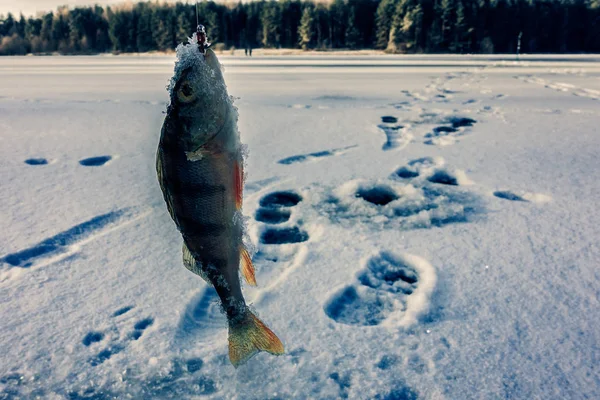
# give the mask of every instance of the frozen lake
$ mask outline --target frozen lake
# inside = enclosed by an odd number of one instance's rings
[[[258,288],[244,287],[245,298],[283,341],[287,352],[281,358],[261,353],[236,370],[227,361],[226,319],[219,311],[216,294],[181,264],[181,237],[168,215],[155,175],[154,158],[168,97],[165,87],[173,71],[174,56],[0,57],[0,176],[2,211],[0,227],[0,399],[304,399],[600,399],[600,211],[600,56],[511,56],[385,56],[221,57],[230,94],[238,98],[240,136],[249,149],[244,207],[255,252]],[[295,200],[283,208],[269,202],[280,193]]]

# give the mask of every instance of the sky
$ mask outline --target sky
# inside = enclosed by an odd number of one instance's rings
[[[105,6],[106,5],[130,2],[135,2],[132,0],[52,0],[0,0],[0,14],[5,15],[9,12],[17,15],[22,13],[26,16],[34,15],[38,12],[55,11],[59,6],[66,5],[71,7],[97,4]]]

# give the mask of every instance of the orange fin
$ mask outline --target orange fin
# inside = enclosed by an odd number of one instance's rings
[[[235,194],[236,206],[237,210],[241,210],[243,203],[243,166],[237,161],[235,162],[234,175],[235,173],[234,179],[235,189],[234,187]]]
[[[247,283],[252,286],[256,286],[257,285],[255,276],[255,272],[254,267],[252,263],[251,258],[246,248],[242,244],[240,251],[241,271]]]
[[[261,321],[248,310],[247,316],[242,322],[232,323],[229,328],[229,357],[232,364],[236,368],[243,364],[260,351],[265,351],[275,355],[279,355],[284,354],[284,346],[276,335]]]

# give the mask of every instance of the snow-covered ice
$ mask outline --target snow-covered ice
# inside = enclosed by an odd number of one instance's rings
[[[438,56],[221,58],[230,94],[238,98],[240,133],[249,150],[244,208],[253,245],[258,287],[244,287],[245,298],[286,345],[286,354],[278,358],[262,352],[236,371],[227,360],[227,327],[215,291],[181,265],[181,237],[168,215],[155,175],[154,159],[168,95],[165,89],[173,72],[174,57],[21,57],[0,59],[0,178],[3,209],[0,231],[0,399],[340,399],[600,399],[600,214],[597,200],[600,196],[600,57],[590,56],[524,56],[518,63],[509,56]]]

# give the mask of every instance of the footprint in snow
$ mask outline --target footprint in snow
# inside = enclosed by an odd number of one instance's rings
[[[94,343],[102,341],[104,338],[104,333],[100,332],[92,331],[86,334],[82,341],[83,344],[87,347]]]
[[[358,189],[356,193],[356,197],[360,198],[370,203],[375,205],[382,206],[386,205],[393,201],[397,200],[399,197],[397,193],[392,189],[384,185],[378,185],[370,187],[362,187]]]
[[[83,166],[91,166],[95,167],[98,166],[102,166],[109,162],[112,158],[112,156],[106,155],[104,156],[100,156],[82,159],[78,162]]]
[[[261,235],[260,241],[262,244],[271,245],[285,244],[306,242],[309,238],[308,233],[304,231],[297,227],[288,227],[286,228],[269,228],[264,231]]]
[[[123,351],[131,341],[135,341],[141,338],[143,334],[148,328],[154,324],[154,319],[150,317],[135,322],[133,326],[133,330],[128,333],[124,339],[122,339],[118,327],[109,332],[95,331],[90,331],[82,338],[82,344],[87,347],[96,349],[106,339],[107,343],[102,347],[105,347],[96,354],[87,360],[93,366],[97,366],[108,360],[113,356]],[[112,315],[113,318],[123,315],[132,309],[133,305],[117,309]]]
[[[380,325],[385,322],[388,326],[406,327],[417,323],[418,318],[428,310],[430,298],[435,285],[436,277],[433,267],[425,260],[419,257],[407,254],[398,254],[387,251],[382,251],[367,260],[366,265],[356,276],[356,281],[337,292],[324,306],[325,313],[336,322],[349,325],[370,326]]]
[[[29,158],[31,159],[27,159],[24,161],[26,164],[34,166],[45,165],[49,164],[48,160],[44,158]]]
[[[302,197],[294,191],[280,191],[276,192],[273,192],[266,195],[260,199],[259,203],[261,207],[276,208],[289,207],[293,207],[302,201]]]
[[[493,194],[496,197],[505,200],[520,202],[528,202],[541,204],[546,203],[552,200],[550,196],[543,194],[539,193],[525,192],[520,192],[518,195],[515,191],[507,190],[501,190],[497,191],[494,191]]]
[[[255,218],[257,221],[269,224],[278,224],[283,223],[288,221],[291,215],[291,211],[287,209],[279,208],[259,208],[255,214]]]
[[[444,159],[440,157],[434,158],[428,157],[411,160],[408,164],[397,169],[393,175],[404,180],[411,180],[420,177],[429,182],[436,184],[454,186],[469,185],[473,183],[462,170],[452,170],[446,167]]]
[[[125,306],[115,311],[112,315],[113,317],[117,317],[123,315],[133,309],[133,306]]]
[[[446,125],[434,127],[432,131],[426,134],[424,143],[430,145],[446,146],[456,143],[458,137],[466,134],[466,128],[471,127],[477,122],[471,118],[454,116],[450,116],[443,121]]]
[[[154,323],[154,319],[152,318],[146,318],[135,323],[134,327],[134,331],[130,333],[129,338],[132,340],[138,340],[142,335],[144,331]]]
[[[433,174],[427,178],[428,181],[434,183],[446,185],[459,186],[458,179],[455,175],[444,169],[440,169],[433,172]]]
[[[352,226],[359,222],[374,224],[379,228],[390,228],[404,230],[445,226],[446,224],[469,222],[470,218],[483,211],[483,205],[478,196],[455,187],[473,184],[463,171],[446,167],[443,159],[426,157],[414,160],[396,170],[388,180],[381,180],[374,182],[363,180],[350,181],[333,190],[320,207],[334,222],[347,226]]]
[[[337,156],[341,155],[345,153],[349,150],[358,147],[355,145],[347,147],[321,151],[312,153],[296,155],[285,158],[278,161],[279,164],[288,165],[310,161],[320,160],[324,158],[333,156]]]
[[[381,116],[381,122],[378,127],[386,136],[386,141],[381,149],[385,151],[393,149],[406,147],[412,141],[413,135],[408,131],[411,126],[406,124],[402,125],[397,123],[398,119],[392,116]]]
[[[263,295],[287,279],[288,274],[300,267],[307,253],[307,248],[302,243],[307,242],[311,236],[302,227],[301,220],[296,222],[290,218],[299,212],[298,205],[304,200],[300,194],[293,190],[281,190],[266,194],[259,201],[259,207],[255,214],[255,219],[261,223],[258,227],[258,240],[259,244],[253,258],[253,261],[257,271],[257,281],[261,291],[253,301],[261,301]],[[285,246],[291,244],[295,246]]]
[[[501,190],[503,191],[496,191],[492,194],[496,197],[507,200],[514,201],[518,201],[527,202],[528,200],[510,191],[506,190]]]
[[[297,205],[302,200],[301,196],[294,192],[290,191],[281,191],[279,192],[273,192],[261,198],[259,203],[260,207],[255,214],[255,219],[266,224],[280,224],[288,221],[291,215],[291,208]]]
[[[255,214],[255,219],[260,222],[271,225],[286,223],[290,218],[292,213],[292,208],[302,201],[302,197],[297,193],[293,191],[279,191],[270,193],[261,198],[259,202],[260,207]],[[262,232],[260,236],[260,243],[267,245],[297,243],[304,242],[309,239],[309,234],[295,225],[290,227],[266,227]]]

